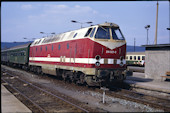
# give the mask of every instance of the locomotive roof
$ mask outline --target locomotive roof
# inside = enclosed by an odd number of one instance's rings
[[[84,38],[85,35],[89,28],[91,28],[103,26],[110,27],[119,28],[119,26],[117,24],[113,23],[109,23],[105,22],[107,23],[93,25],[93,26],[86,27],[75,30],[70,31],[61,33],[59,34],[54,35],[50,37],[48,37],[37,39],[31,44],[31,46],[38,45],[46,44],[51,43],[58,42],[62,41],[73,40],[74,34],[75,35],[77,35],[74,39],[83,38]]]
[[[117,24],[113,23],[106,23],[108,22],[101,24],[97,24],[100,26],[109,26],[118,28],[119,26]]]
[[[25,44],[12,47],[8,49],[2,50],[2,52],[12,50],[23,48],[27,47],[32,43],[29,43]]]

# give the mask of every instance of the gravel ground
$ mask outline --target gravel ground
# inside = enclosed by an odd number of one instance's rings
[[[102,99],[103,95],[102,94],[91,91],[86,87],[81,86],[77,86],[73,84],[65,83],[63,81],[55,79],[57,78],[55,77],[49,76],[51,77],[44,76],[40,76],[23,71],[10,68],[7,69],[10,69],[12,71],[19,73],[20,73],[20,75],[28,81],[30,81],[33,83],[40,84],[48,89],[52,89],[53,91],[57,91],[61,93],[69,96],[73,98],[86,104],[87,106],[95,108],[102,111],[111,112],[164,112],[161,110],[152,108],[148,106],[141,104],[125,100],[108,96],[107,97],[107,92],[105,96],[105,102],[107,103],[102,104]],[[6,66],[0,65],[4,68],[8,68]]]

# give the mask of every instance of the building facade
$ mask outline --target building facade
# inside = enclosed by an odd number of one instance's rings
[[[150,78],[156,80],[162,80],[162,77],[160,76],[165,76],[166,74],[166,72],[170,71],[170,44],[159,44],[157,45],[144,45],[145,47],[145,75],[146,78]]]

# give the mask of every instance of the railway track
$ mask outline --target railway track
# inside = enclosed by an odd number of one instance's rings
[[[13,74],[7,72],[1,71],[1,82],[6,85],[9,90],[15,92],[14,94],[20,95],[21,96],[25,98],[25,101],[29,102],[29,103],[28,107],[34,112],[45,112],[43,113],[50,112],[89,112],[89,111],[68,101],[50,92],[39,87],[24,80]]]
[[[169,112],[170,110],[170,101],[169,99],[157,97],[148,95],[141,93],[136,92],[134,91],[121,88],[117,87],[112,87],[112,89],[110,90],[106,90],[105,93],[109,96],[118,98],[123,99],[130,101],[131,101],[142,104],[155,108],[164,110],[165,112]],[[90,89],[93,91],[103,93],[103,90],[99,89]]]
[[[161,109],[167,112],[168,111],[169,113],[170,109],[170,100],[169,100],[165,98],[161,98],[148,95],[140,93],[134,91],[128,90],[121,88],[116,87],[112,87],[112,89],[108,91],[106,91],[106,95],[112,97],[114,97],[130,101],[142,104],[155,108]],[[88,90],[93,91],[97,93],[98,93],[98,92],[102,94],[103,92],[103,90],[97,88],[91,89],[90,87],[90,89],[86,87],[81,87],[80,89],[84,90]],[[72,87],[76,86],[74,87],[78,88],[80,86],[74,85]]]

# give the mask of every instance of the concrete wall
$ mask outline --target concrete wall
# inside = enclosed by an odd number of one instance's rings
[[[167,74],[164,74],[168,71],[170,71],[170,50],[146,50],[145,53],[145,77],[148,78],[160,80],[162,79],[161,76],[165,76]]]

